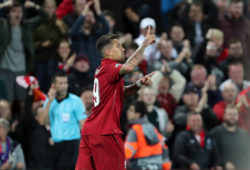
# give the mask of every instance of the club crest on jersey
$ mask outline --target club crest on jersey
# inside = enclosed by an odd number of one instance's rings
[[[116,64],[115,67],[116,68],[120,66],[122,64]]]

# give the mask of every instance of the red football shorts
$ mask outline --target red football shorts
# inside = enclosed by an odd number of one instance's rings
[[[124,143],[122,139],[121,135],[117,134],[113,135],[83,135],[80,144],[78,160],[76,165],[76,169],[74,170],[125,170],[125,160]]]

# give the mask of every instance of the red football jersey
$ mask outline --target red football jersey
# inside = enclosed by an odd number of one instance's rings
[[[94,95],[94,106],[91,114],[87,119],[84,124],[82,131],[82,135],[97,135],[118,134],[122,134],[122,131],[120,129],[120,119],[124,98],[124,80],[122,76],[120,76],[120,69],[122,65],[117,62],[117,61],[109,59],[102,59],[101,65],[96,69],[94,80],[93,97]]]

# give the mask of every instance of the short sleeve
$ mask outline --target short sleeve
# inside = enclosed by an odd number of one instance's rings
[[[110,82],[114,82],[122,78],[124,76],[120,75],[120,70],[122,66],[122,64],[116,63],[112,63],[114,64],[110,64],[107,69],[107,73],[108,75],[107,77],[109,78]]]
[[[75,115],[78,121],[82,120],[87,118],[86,111],[84,106],[80,98],[78,100],[78,97],[75,103],[75,109],[74,109],[75,111]]]

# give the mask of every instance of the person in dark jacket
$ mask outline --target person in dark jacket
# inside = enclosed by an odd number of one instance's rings
[[[69,90],[70,92],[79,96],[81,95],[81,89],[86,86],[92,84],[93,84],[93,79],[94,79],[90,73],[89,68],[89,62],[87,58],[87,56],[79,54],[79,55],[76,56],[75,60],[74,65],[71,72],[68,77],[69,83]]]
[[[100,36],[109,32],[109,25],[101,11],[100,4],[99,0],[94,0],[96,1],[91,1],[87,4],[82,12],[82,15],[80,15],[71,28],[69,32],[70,35],[72,40],[72,49],[78,54],[83,54],[87,55],[90,63],[90,71],[93,75],[95,71],[95,70],[100,64],[101,60],[101,56],[96,48],[96,42],[97,40]],[[94,16],[94,12],[93,11],[89,9],[92,4],[93,3],[95,11],[97,15],[96,19]]]
[[[0,74],[6,83],[9,101],[16,99],[20,101],[25,99],[25,90],[16,85],[15,80],[18,75],[24,75],[32,70],[34,65],[35,53],[33,44],[32,31],[42,20],[47,19],[47,13],[38,5],[31,1],[26,1],[23,7],[30,8],[34,8],[38,10],[39,16],[27,20],[23,20],[23,10],[21,4],[15,1],[5,1],[1,6],[9,7],[8,12],[8,19],[0,17],[0,62]]]
[[[216,170],[222,170],[222,167],[218,165],[220,165],[217,147],[215,141],[209,136],[206,133],[203,129],[203,123],[202,118],[200,114],[195,112],[190,112],[187,117],[187,128],[188,130],[182,132],[178,135],[174,144],[174,157],[173,161],[174,165],[173,164],[174,168],[181,169],[189,169],[194,170],[203,169],[216,168]]]

